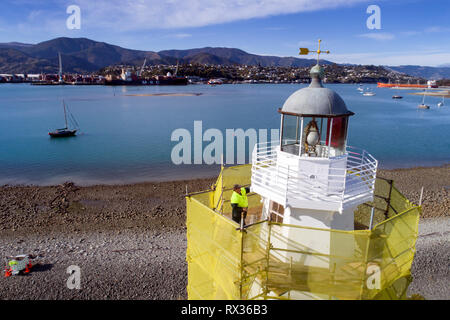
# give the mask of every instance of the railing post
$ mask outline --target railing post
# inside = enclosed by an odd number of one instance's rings
[[[342,192],[341,197],[342,202],[344,202],[345,196],[346,184],[346,180],[348,172],[347,173],[348,166],[348,162],[347,164],[348,159],[348,157],[346,160],[344,172],[343,183],[343,188]]]
[[[419,202],[419,206],[422,206],[423,196],[424,191],[424,187],[422,185],[420,196]]]
[[[245,233],[242,231],[244,230],[243,223],[243,214],[241,214],[241,224],[240,229],[241,235],[240,233],[241,239],[241,244],[240,242],[241,247],[240,258],[240,270],[239,293],[239,297],[242,301],[243,297],[243,284],[244,258],[244,239]]]
[[[329,118],[330,124],[329,136],[328,147],[328,158],[330,158],[332,137],[333,121],[334,119],[333,118]]]
[[[372,207],[371,212],[369,227],[369,230],[372,230],[373,226],[374,210],[376,208]]]
[[[272,231],[271,214],[269,210],[268,225],[268,234],[266,248],[266,263],[265,267],[266,277],[264,285],[264,300],[266,300],[269,292],[268,288],[269,276],[270,255],[271,245],[271,233]]]
[[[290,168],[290,167],[288,164],[287,171],[286,183],[285,194],[285,202],[287,208],[288,191],[289,185]]]
[[[276,169],[276,174],[275,185],[278,185],[279,181],[279,167],[277,161],[275,161]]]
[[[300,134],[299,149],[299,156],[303,155],[302,154],[303,140],[304,121],[304,119],[305,118],[301,117],[301,126],[300,124],[301,128]]]
[[[361,156],[361,172],[363,169],[362,167],[364,163],[365,153],[367,151],[363,150],[363,152]]]
[[[282,144],[284,131],[283,128],[284,130],[284,114],[281,114],[281,124],[280,129],[281,127],[280,137],[280,141],[279,139],[280,144],[280,148],[282,148],[283,142]]]
[[[373,171],[372,177],[373,181],[372,179],[372,184],[371,189],[373,193],[375,190],[376,174],[377,174],[378,162],[379,161],[375,160],[375,167],[371,170],[373,170],[372,173]]]

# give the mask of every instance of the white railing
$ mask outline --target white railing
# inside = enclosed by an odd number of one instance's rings
[[[347,148],[344,156],[325,158],[300,157],[295,155],[283,154],[288,159],[298,159],[298,165],[286,165],[286,161],[278,161],[278,155],[280,148],[278,143],[271,142],[256,145],[253,152],[252,167],[252,186],[258,190],[262,190],[285,205],[294,205],[296,201],[306,205],[311,202],[311,208],[317,208],[319,202],[327,203],[341,211],[344,206],[360,202],[373,196],[378,161],[364,150],[352,147]],[[325,167],[323,162],[315,161],[319,159],[328,159]]]

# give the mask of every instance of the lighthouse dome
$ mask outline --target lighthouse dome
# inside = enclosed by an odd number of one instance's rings
[[[282,108],[281,112],[283,113],[302,116],[328,116],[332,117],[339,116],[349,116],[354,114],[347,109],[346,105],[342,98],[334,91],[322,86],[321,79],[324,73],[323,69],[318,64],[311,69],[311,84],[306,88],[301,89],[295,92],[287,99]]]

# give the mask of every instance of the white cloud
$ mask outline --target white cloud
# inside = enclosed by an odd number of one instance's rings
[[[367,33],[358,35],[358,37],[362,37],[366,38],[380,41],[393,40],[395,37],[395,35],[391,33],[382,33],[375,32],[371,33]]]
[[[347,7],[359,3],[370,2],[366,0],[225,0],[168,0],[164,1],[158,0],[74,0],[81,8],[85,23],[92,27],[100,27],[124,30],[178,28],[197,27],[255,18],[260,18],[277,15],[329,9],[340,7]]]
[[[179,33],[175,34],[171,34],[166,37],[180,39],[188,38],[192,37],[192,34],[184,33]]]
[[[405,32],[400,32],[400,35],[407,36],[415,36],[420,35],[423,33],[419,31],[403,31]]]
[[[450,31],[450,28],[448,28],[437,26],[433,26],[428,28],[427,29],[426,27],[425,32],[429,33],[433,33],[448,32]]]
[[[432,27],[428,27],[423,30],[419,31],[410,30],[401,32],[398,34],[405,36],[413,36],[422,35],[428,33],[441,33],[450,32],[450,28],[443,27],[437,26],[430,26]]]

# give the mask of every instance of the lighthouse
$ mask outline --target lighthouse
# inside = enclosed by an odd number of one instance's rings
[[[393,181],[376,176],[378,161],[364,149],[348,145],[349,124],[354,114],[336,92],[323,86],[324,71],[319,62],[321,51],[319,42],[317,65],[310,70],[311,84],[293,93],[278,110],[281,119],[279,140],[255,145],[251,164],[236,166],[222,166],[218,179],[210,190],[186,194],[187,227],[188,297],[195,300],[220,299],[405,299],[408,287],[411,282],[411,268],[414,257],[421,208],[408,200],[394,185]],[[235,183],[252,187],[248,197],[248,224],[233,222],[230,201]],[[299,54],[307,54],[310,50],[302,48]]]
[[[378,161],[365,150],[352,147],[347,145],[349,122],[354,113],[350,111],[342,98],[334,91],[321,85],[325,73],[319,62],[310,70],[311,80],[310,85],[293,93],[278,111],[281,119],[280,141],[257,145],[253,153],[251,182],[253,191],[261,196],[263,218],[277,223],[326,230],[355,231],[354,213],[359,205],[373,200]],[[333,233],[324,233],[320,236],[306,231],[300,232],[294,229],[280,229],[280,236],[284,239],[277,245],[277,239],[272,240],[275,246],[281,247],[286,244],[286,238],[312,252],[316,252],[320,255],[332,256],[334,248]],[[304,261],[304,265],[325,268],[330,267],[331,259],[317,258],[311,256],[308,261]],[[290,259],[289,249],[280,253],[278,259],[283,260]],[[319,40],[318,54],[322,53]]]

